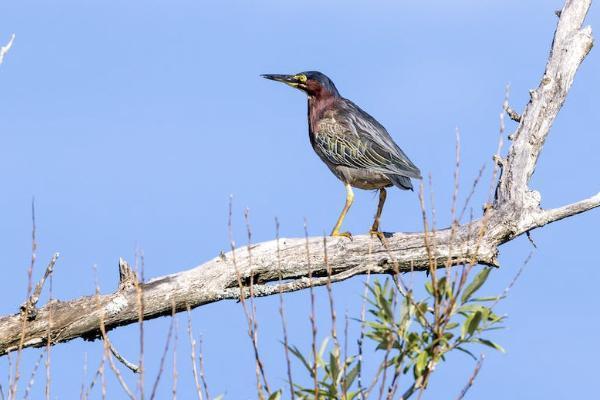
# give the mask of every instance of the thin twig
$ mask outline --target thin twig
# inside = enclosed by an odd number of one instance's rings
[[[455,158],[454,181],[454,189],[452,194],[451,207],[451,237],[449,241],[448,256],[450,258],[452,253],[454,244],[456,237],[457,226],[461,223],[456,218],[456,208],[460,185],[460,164],[461,166],[460,152],[461,148],[460,143],[460,131],[457,126],[455,133]],[[451,263],[449,259],[445,265],[446,273],[446,281],[450,283],[450,271]]]
[[[46,339],[46,358],[45,365],[46,375],[45,396],[46,400],[51,400],[51,357],[52,343],[51,332],[53,313],[53,309],[50,307],[49,312],[48,323]],[[53,302],[53,277],[51,274],[49,277],[49,302]],[[58,256],[58,253],[55,254]]]
[[[144,323],[145,303],[142,283],[145,281],[145,259],[144,254],[139,248],[136,252],[135,264],[136,276],[138,271],[140,271],[140,283],[136,279],[135,286],[137,298],[139,330],[139,359],[138,390],[140,394],[140,399],[144,400]],[[138,255],[140,262],[140,268],[138,268]]]
[[[335,347],[339,350],[339,344],[338,340],[336,327],[337,323],[337,318],[335,308],[331,278],[332,274],[332,269],[328,259],[327,250],[327,236],[323,236],[324,262],[326,266],[327,274],[327,283],[326,287],[328,295],[330,309],[331,323],[331,335],[334,342]]]
[[[178,371],[177,368],[177,355],[178,333],[178,320],[174,315],[175,310],[173,307],[173,312],[172,316],[174,319],[174,340],[173,344],[172,367],[172,391],[171,389],[172,396],[172,400],[176,400],[177,396]]]
[[[102,373],[103,375],[103,371],[105,360],[104,356],[103,356],[93,377],[83,396],[81,397],[86,400],[89,396],[91,391],[94,387],[98,378]]]
[[[388,343],[386,347],[386,352],[384,356],[384,360],[383,363],[384,367],[382,377],[382,381],[380,387],[379,395],[379,399],[382,400],[384,395],[387,378],[387,372],[388,368],[392,363],[388,363],[389,357],[390,357],[394,342],[394,340],[388,340]],[[392,298],[392,315],[395,315],[397,307],[397,297],[395,294]],[[395,373],[391,385],[392,387],[394,384],[394,380],[396,373]],[[398,370],[398,368],[395,369]]]
[[[401,360],[399,360],[395,362],[396,365],[394,369],[394,374],[392,380],[388,389],[386,400],[393,400],[393,398],[399,386],[400,381],[399,378],[401,374],[403,365]]]
[[[25,340],[25,334],[28,321],[27,312],[21,312],[21,329],[15,365],[15,371],[13,381],[9,381],[10,388],[9,393],[9,399],[15,399],[20,375],[19,371],[22,352]],[[35,209],[35,199],[32,199],[31,208],[32,225],[31,242],[31,259],[27,274],[28,279],[27,290],[27,298],[30,298],[32,291],[32,282],[33,272],[37,256],[36,224]],[[10,43],[12,45],[12,39]],[[0,54],[2,54],[1,49]]]
[[[511,108],[508,102],[508,100],[507,100],[503,103],[503,107],[510,119],[518,123],[522,122],[521,121],[521,115],[515,111]],[[506,86],[509,87],[509,85]]]
[[[106,361],[108,356],[108,352],[106,350],[102,352],[102,361],[101,366],[99,371],[100,375],[101,385],[101,397],[103,400],[106,399],[107,390],[106,379],[105,369]]]
[[[456,400],[462,400],[466,394],[473,384],[483,364],[485,358],[485,354],[481,354],[471,375],[467,383],[459,395]]]
[[[347,308],[344,315],[344,349],[342,361],[344,366],[344,371],[345,371],[347,366],[346,365],[346,361],[348,358],[348,345],[349,323],[349,318]],[[347,399],[347,391],[349,388],[347,384],[347,376],[345,372],[344,372],[343,377],[343,399]]]
[[[530,231],[528,231],[527,230],[526,235],[529,241],[535,249],[536,247],[537,249],[537,246],[533,239]]]
[[[388,366],[385,361],[384,359],[379,365],[377,371],[373,377],[370,384],[364,393],[365,393],[365,398],[367,398],[368,399],[370,395],[372,390],[376,387],[378,381],[385,368],[389,367]]]
[[[141,369],[140,368],[139,366],[132,363],[126,359],[119,353],[111,342],[107,340],[108,345],[110,351],[115,358],[119,361],[126,367],[135,373],[139,373]]]
[[[10,386],[12,382],[12,369],[13,371],[12,357],[11,352],[8,352],[7,354],[8,368],[8,372],[7,370],[8,376],[8,380],[7,378],[8,386],[8,395],[10,396],[11,392],[10,393],[11,388]],[[9,400],[10,400],[10,397],[9,396]]]
[[[120,385],[124,391],[130,399],[134,400],[136,399],[134,395],[129,388],[124,379],[120,371],[113,361],[112,356],[108,353],[111,351],[110,347],[110,343],[107,336],[103,320],[100,324],[101,327],[102,335],[104,342],[104,347],[105,357],[109,360],[109,365],[111,369],[115,375]]]
[[[248,335],[251,340],[254,352],[257,375],[256,379],[259,399],[263,397],[260,387],[260,375],[261,373],[266,390],[270,393],[261,359],[259,355],[257,341],[254,332],[254,324],[251,316],[246,304],[245,297],[246,297],[241,275],[237,264],[236,247],[235,242],[233,239],[232,216],[233,202],[233,196],[230,195],[228,221],[228,228],[233,264],[236,274],[237,282],[240,293],[239,298],[248,326]],[[250,250],[250,246],[248,246],[249,256],[251,255]],[[250,274],[252,279],[251,263],[250,266]]]
[[[490,306],[489,308],[492,309],[498,304],[501,299],[505,298],[516,283],[533,256],[534,252],[535,251],[531,251],[526,258],[513,278],[507,286],[503,291],[501,295],[498,296]]]
[[[366,400],[366,394],[363,382],[362,369],[363,371],[363,344],[365,335],[366,317],[366,306],[368,295],[368,290],[370,282],[370,271],[367,275],[366,280],[364,284],[365,288],[364,289],[362,302],[361,306],[360,323],[360,331],[359,338],[357,342],[358,350],[358,377],[357,377],[359,392],[361,396],[361,400]]]
[[[188,332],[191,348],[191,353],[192,369],[196,391],[199,400],[203,400],[203,396],[202,391],[200,384],[199,379],[196,362],[196,341],[193,334],[191,316],[191,311],[189,307],[187,308],[188,316]]]
[[[41,352],[40,353],[37,360],[34,365],[33,369],[31,373],[29,381],[24,393],[24,399],[25,399],[29,398],[30,392],[33,386],[35,380],[35,376],[43,358],[44,354],[45,353]]]
[[[308,242],[308,233],[307,222],[305,218],[304,223],[304,228],[306,248],[306,256],[308,267],[309,291],[311,307],[309,318],[311,326],[311,344],[313,356],[313,373],[314,395],[314,399],[319,399],[318,365],[317,340],[316,308],[316,302],[312,278],[313,278],[312,265],[310,259],[310,252]]]
[[[383,370],[381,383],[379,393],[379,400],[382,400],[383,398],[385,388],[387,377],[388,363],[388,359],[389,359],[392,346],[391,342],[387,347],[383,362]]]
[[[327,272],[327,279],[328,281],[326,286],[330,308],[331,324],[331,334],[333,342],[333,351],[337,356],[338,368],[342,377],[345,376],[346,368],[345,358],[341,360],[341,366],[340,363],[340,359],[342,358],[341,349],[337,334],[337,319],[331,279],[332,273],[332,268],[328,260],[327,247],[327,236],[323,236],[323,241],[324,261]],[[345,399],[345,388],[343,392]]]
[[[467,210],[471,200],[475,192],[478,185],[481,180],[486,167],[484,163],[479,170],[478,174],[474,180],[469,193],[465,200],[462,208],[458,218],[456,220],[460,223],[462,220]]]
[[[120,371],[114,362],[110,353],[118,354],[112,345],[107,334],[105,324],[105,316],[103,312],[100,316],[99,326],[103,343],[103,359],[108,359],[110,367],[117,379],[121,387],[130,399],[135,400],[135,396],[131,391],[125,381]],[[98,299],[100,292],[100,288],[96,277],[96,297],[98,310],[101,308],[99,304]],[[103,386],[103,396],[105,396],[106,390],[102,368]],[[121,357],[123,363],[125,364],[129,363],[125,359]]]
[[[104,367],[106,359],[106,352],[103,351],[100,363],[92,380],[83,397],[84,399],[88,398],[91,391],[95,385],[96,381],[98,377],[102,377],[102,385],[104,388]],[[97,273],[97,267],[94,263],[93,267],[94,282],[95,294],[95,298],[96,308],[98,308],[100,292]]]
[[[203,339],[202,335],[200,335],[198,345],[199,343],[199,357],[198,355],[199,369],[200,379],[202,383],[206,397],[207,400],[210,400],[211,398],[209,393],[208,386],[206,379],[206,375],[204,366],[203,343]]]
[[[81,385],[80,394],[80,400],[84,400],[85,398],[85,383],[87,379],[88,359],[88,353],[84,351],[83,371],[82,381]]]
[[[59,256],[59,252],[55,252],[45,270],[44,274],[27,300],[21,307],[22,312],[26,313],[27,317],[31,319],[35,317],[35,309],[38,302],[44,285],[46,280],[52,273],[57,260]]]
[[[292,377],[290,356],[289,351],[289,345],[287,329],[287,323],[285,315],[284,300],[283,292],[281,290],[281,285],[283,278],[281,269],[280,226],[277,217],[275,220],[277,251],[277,261],[280,293],[279,291],[279,312],[282,325],[284,350],[290,394],[290,400],[295,400],[295,395],[294,386]]]
[[[255,354],[256,360],[257,390],[258,391],[259,399],[262,400],[263,396],[262,390],[260,386],[260,378],[262,377],[267,396],[271,396],[271,392],[267,382],[263,364],[258,351],[258,321],[256,315],[256,309],[254,285],[254,274],[252,268],[252,232],[249,217],[249,210],[247,207],[244,211],[244,219],[246,224],[247,236],[247,248],[250,273],[249,289],[250,299],[250,319],[249,323],[252,327],[252,339],[256,350]]]

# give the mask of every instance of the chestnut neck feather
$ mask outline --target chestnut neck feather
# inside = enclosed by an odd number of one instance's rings
[[[325,90],[321,90],[314,95],[309,95],[308,100],[308,109],[309,131],[312,134],[316,128],[317,122],[322,118],[323,114],[333,106],[336,101],[340,96],[336,92],[336,94],[329,92]]]

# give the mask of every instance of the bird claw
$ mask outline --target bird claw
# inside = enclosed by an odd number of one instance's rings
[[[351,241],[352,239],[352,234],[349,232],[332,232],[331,236],[334,237],[345,237],[350,239]]]
[[[374,230],[372,229],[368,231],[371,237],[375,236],[379,239],[382,244],[384,241],[385,236],[384,233],[378,230]]]

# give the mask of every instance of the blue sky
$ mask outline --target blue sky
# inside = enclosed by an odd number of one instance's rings
[[[136,249],[143,250],[147,278],[191,268],[228,249],[227,214],[229,195],[234,199],[234,237],[245,244],[244,208],[249,208],[254,242],[275,238],[274,217],[280,219],[282,236],[302,237],[304,218],[311,236],[329,232],[344,201],[344,188],[313,153],[307,138],[306,100],[302,94],[258,77],[262,73],[290,73],[315,68],[329,75],[342,93],[380,120],[425,175],[432,175],[439,226],[448,225],[453,176],[455,129],[460,128],[462,148],[462,200],[481,166],[487,164],[485,183],[473,201],[476,216],[486,196],[505,85],[511,84],[511,105],[520,112],[543,72],[561,1],[407,1],[319,1],[283,2],[270,1],[80,2],[3,2],[0,6],[0,41],[3,45],[14,31],[18,37],[0,69],[0,216],[0,250],[3,256],[0,314],[14,313],[24,297],[30,256],[31,200],[36,197],[39,273],[54,251],[61,253],[53,283],[54,296],[64,300],[94,292],[94,265],[103,292],[115,290],[119,256],[132,260]],[[509,315],[508,328],[495,337],[508,350],[505,355],[489,352],[470,399],[588,398],[595,387],[597,348],[597,261],[588,252],[599,244],[596,234],[600,213],[596,210],[533,232],[538,247],[528,268],[500,310]],[[544,148],[531,185],[542,193],[544,207],[558,206],[595,194],[600,186],[597,149],[600,145],[600,56],[595,48],[585,61]],[[226,393],[228,399],[254,398],[254,364],[240,304],[221,302],[192,311],[194,330],[204,337],[207,376],[212,394]],[[79,395],[85,353],[92,371],[98,363],[102,344],[76,340],[52,349],[53,398],[73,398]],[[277,297],[257,300],[261,346],[272,386],[284,386],[285,378]],[[390,189],[382,224],[386,231],[415,231],[421,228],[417,195]],[[437,370],[425,399],[455,398],[473,369],[473,361],[459,354]],[[501,269],[493,273],[486,290],[493,294],[504,288],[532,249],[524,237],[502,247]],[[308,350],[310,337],[308,292],[285,296],[292,342]],[[355,234],[368,231],[377,201],[372,192],[357,191],[355,203],[344,225]],[[165,318],[147,323],[148,378],[154,379],[169,321]],[[338,314],[359,315],[362,277],[334,286]],[[193,386],[183,315],[179,337],[181,398],[190,398]],[[127,357],[137,358],[137,326],[112,331],[111,338]],[[326,291],[317,289],[320,336],[328,334]],[[593,6],[586,22],[598,31],[600,11]],[[37,351],[26,351],[25,375],[30,373]],[[43,374],[39,374],[34,399],[43,393]],[[7,377],[7,358],[0,360],[0,376]],[[170,392],[169,374],[160,389],[164,397]],[[108,390],[120,394],[112,377]]]

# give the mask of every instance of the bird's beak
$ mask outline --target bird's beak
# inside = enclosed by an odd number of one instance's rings
[[[264,74],[260,76],[262,77],[271,80],[284,83],[292,87],[296,88],[298,87],[300,83],[296,76],[292,75],[274,74]]]

